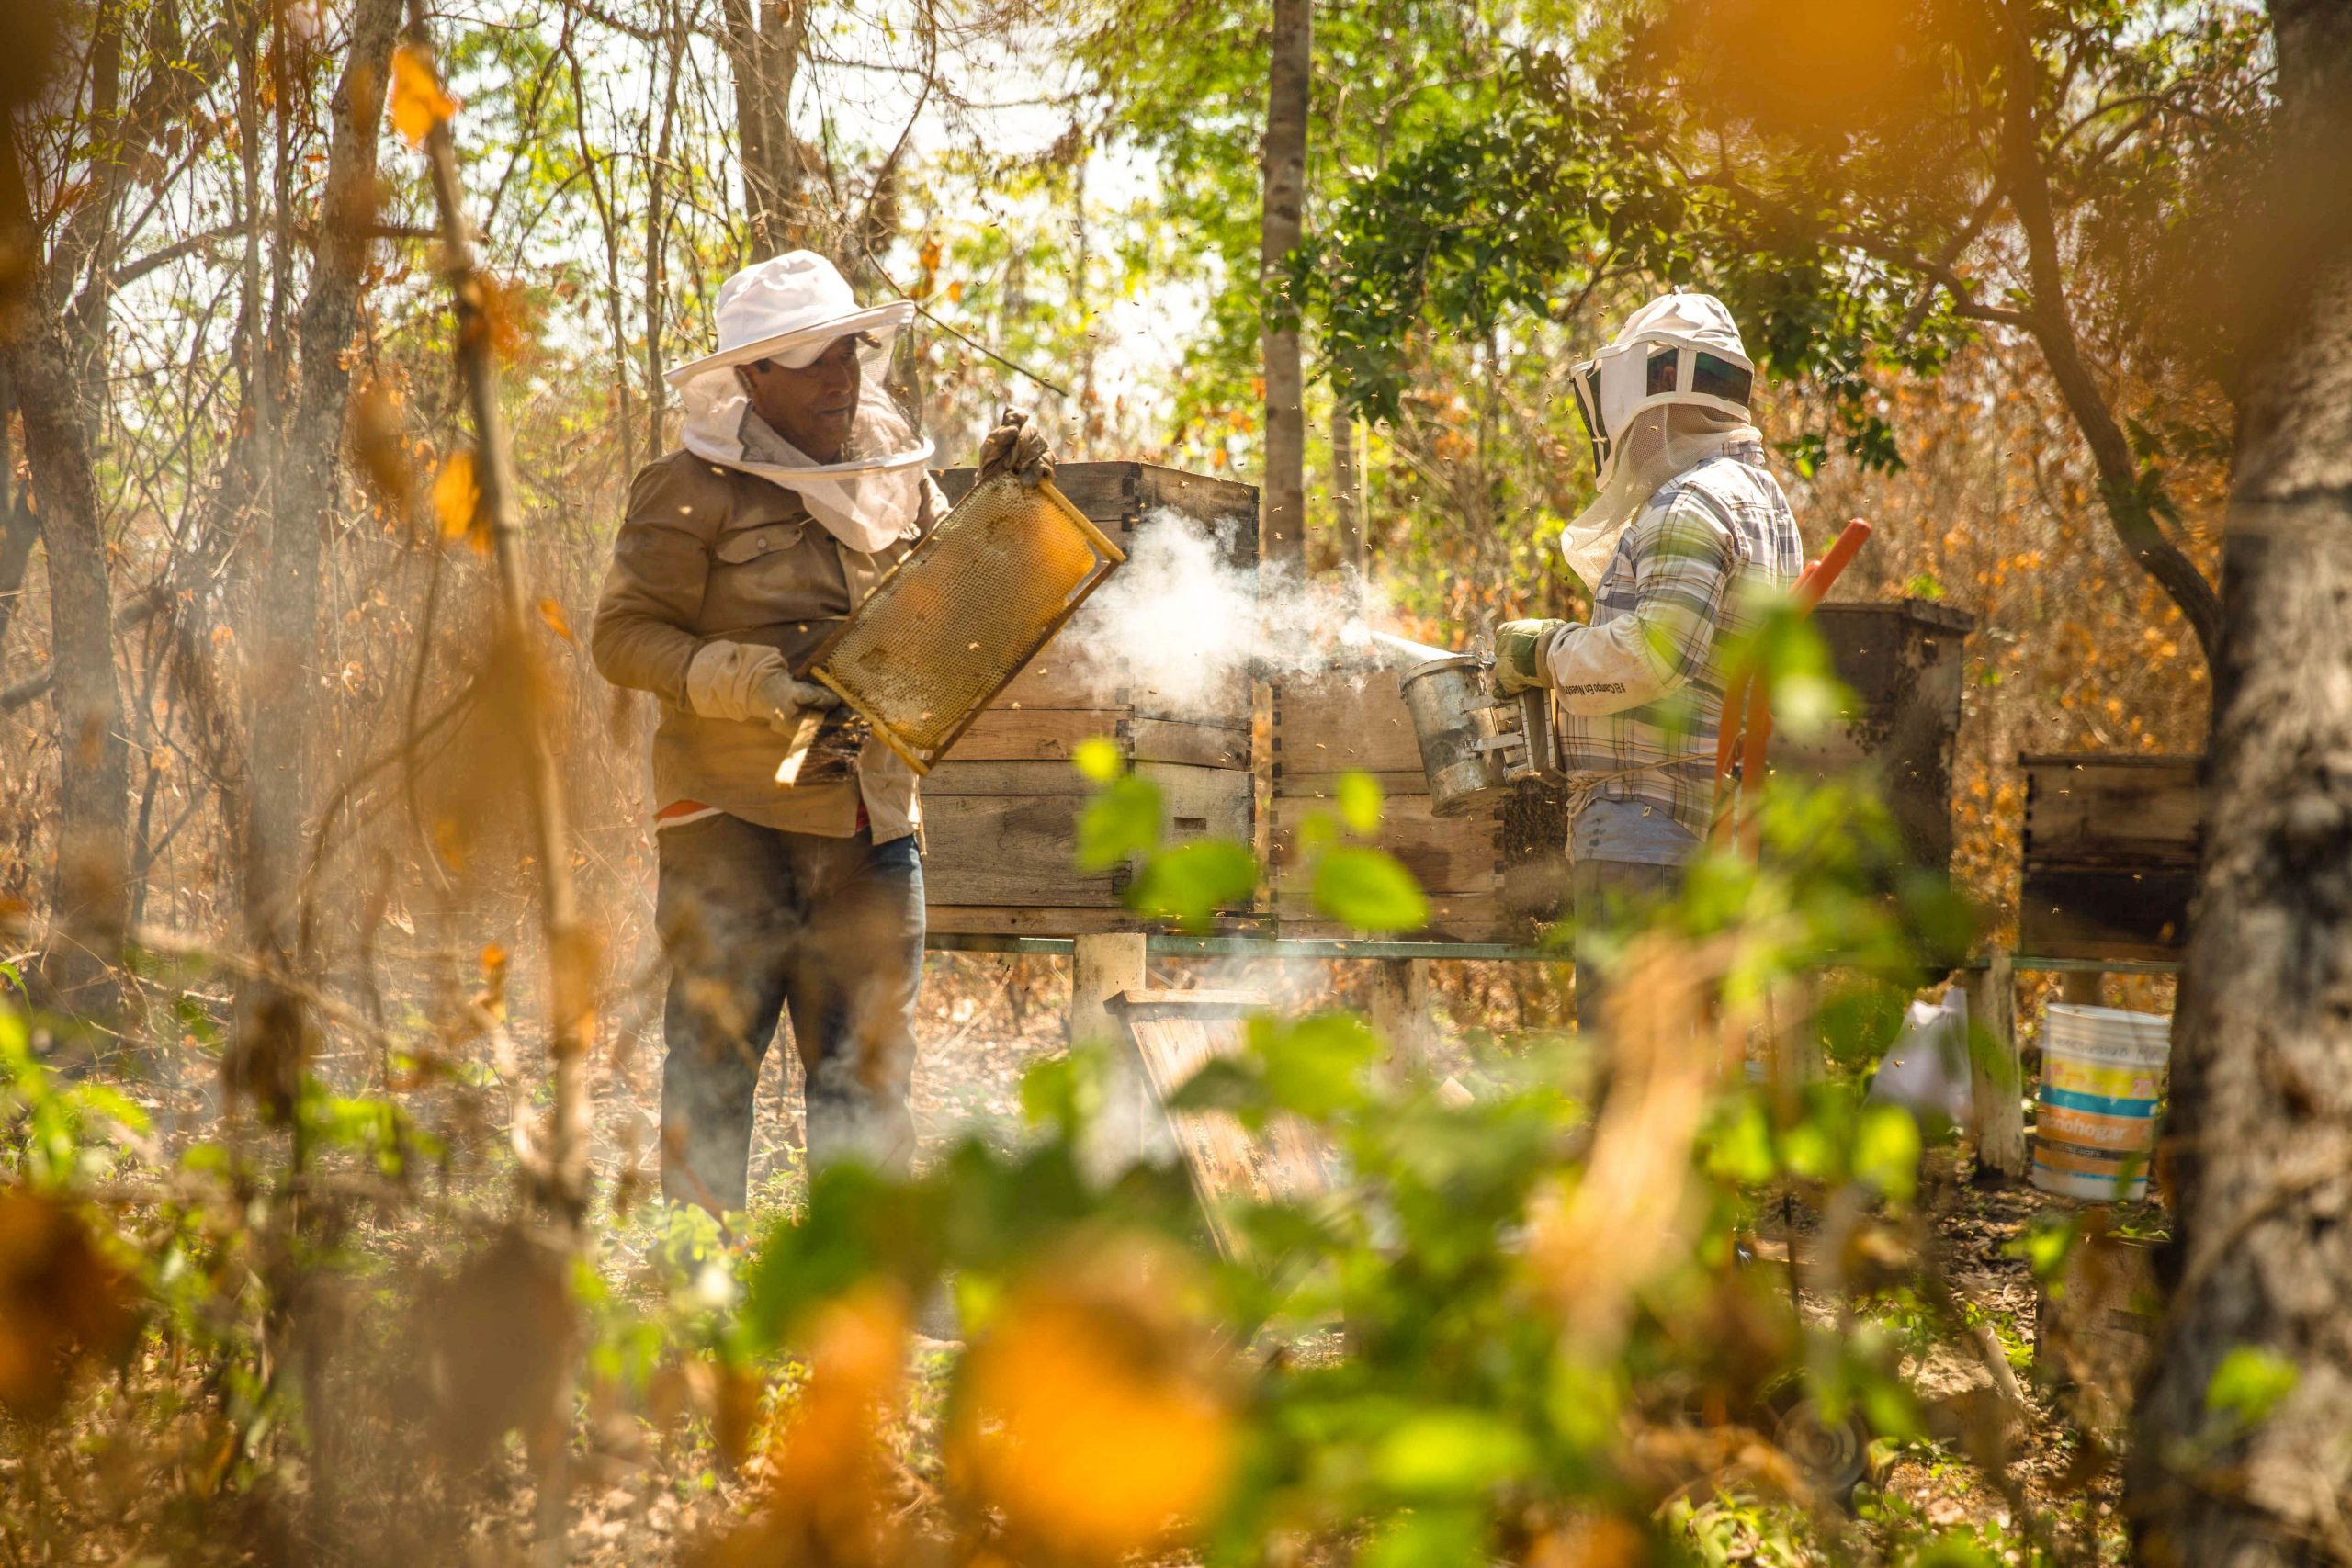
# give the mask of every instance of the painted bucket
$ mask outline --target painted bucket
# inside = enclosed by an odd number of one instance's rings
[[[2055,1003],[2048,1009],[2042,1040],[2042,1074],[2038,1100],[2032,1180],[2039,1189],[2061,1196],[2099,1201],[2143,1201],[2169,1049],[2169,1018],[2092,1006]]]

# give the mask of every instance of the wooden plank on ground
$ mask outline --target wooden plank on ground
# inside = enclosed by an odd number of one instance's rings
[[[1227,1207],[1236,1201],[1263,1202],[1313,1199],[1329,1189],[1320,1145],[1311,1130],[1293,1118],[1278,1118],[1261,1137],[1253,1137],[1231,1114],[1220,1111],[1169,1111],[1168,1121],[1219,1248],[1231,1258],[1243,1250]],[[1111,1000],[1111,1010],[1120,1016],[1157,1100],[1162,1106],[1208,1062],[1240,1052],[1247,1016],[1264,1008],[1265,998],[1250,993],[1229,991],[1170,992],[1137,988]]]

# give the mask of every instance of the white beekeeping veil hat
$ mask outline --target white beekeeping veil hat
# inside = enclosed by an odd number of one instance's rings
[[[718,350],[668,373],[664,379],[680,390],[685,416],[681,439],[687,449],[708,461],[757,475],[797,493],[821,525],[852,548],[871,553],[906,535],[916,525],[926,464],[934,451],[890,400],[885,385],[892,343],[915,312],[909,300],[861,309],[846,280],[831,262],[810,251],[795,251],[755,264],[734,274],[720,288],[715,311]],[[756,415],[738,367],[766,359],[797,370],[809,366],[844,336],[858,339],[862,376],[859,406],[842,455],[833,463],[817,464]]]
[[[1741,439],[1760,439],[1748,412],[1755,371],[1728,310],[1712,295],[1676,292],[1656,299],[1631,316],[1607,349],[1571,368],[1572,386],[1593,452],[1599,484],[1596,499],[1562,534],[1562,554],[1589,586],[1596,585],[1625,527],[1664,481]]]

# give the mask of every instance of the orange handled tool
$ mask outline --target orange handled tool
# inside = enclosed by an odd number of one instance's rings
[[[1717,796],[1713,836],[1722,839],[1736,817],[1740,821],[1742,840],[1752,853],[1757,846],[1757,828],[1752,813],[1745,809],[1761,789],[1766,768],[1765,754],[1771,730],[1769,690],[1751,660],[1727,685],[1720,721],[1715,771]],[[1792,590],[1800,616],[1810,615],[1871,535],[1871,525],[1859,518],[1849,522],[1822,558],[1807,566]],[[1724,795],[1722,785],[1732,771],[1736,749],[1738,756],[1739,788],[1736,797]]]

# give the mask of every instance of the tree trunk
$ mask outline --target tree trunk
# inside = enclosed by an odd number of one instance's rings
[[[93,458],[74,396],[68,355],[54,317],[44,313],[0,351],[0,361],[19,396],[28,462],[46,548],[61,776],[57,862],[52,894],[54,936],[43,969],[59,1008],[102,1020],[112,1015],[119,999],[112,967],[128,922],[128,762],[123,708],[113,659],[111,596]]]
[[[733,74],[751,260],[763,260],[805,243],[807,225],[798,209],[799,171],[797,147],[789,123],[792,96],[807,20],[804,0],[722,0],[723,39]]]
[[[2172,1298],[2141,1413],[2127,1494],[2143,1562],[2219,1568],[2352,1561],[2352,191],[2344,184],[2342,149],[2352,144],[2352,6],[2340,0],[2273,0],[2280,93],[2278,177],[2268,220],[2243,231],[2262,237],[2244,297],[2278,319],[2254,322],[2227,529],[2204,862],[2176,1026],[2166,1171],[2179,1222],[2165,1265]],[[2211,1399],[2216,1370],[2241,1347],[2294,1375],[2279,1398],[2248,1422]]]
[[[1265,465],[1261,530],[1261,560],[1303,570],[1305,423],[1299,311],[1289,287],[1290,267],[1303,233],[1312,45],[1311,0],[1273,0],[1267,123],[1263,150],[1264,186],[1261,277],[1264,310]]]
[[[251,813],[243,866],[247,933],[266,966],[288,956],[304,849],[303,831],[310,798],[317,687],[306,670],[317,656],[324,545],[340,495],[340,455],[351,387],[348,350],[357,328],[375,203],[384,92],[402,0],[362,0],[353,17],[350,51],[331,107],[331,130],[316,263],[296,320],[300,356],[300,388],[287,418],[277,467],[279,481],[254,585],[260,626],[253,653],[257,680],[251,702]]]
[[[28,509],[20,505],[14,486],[15,460],[11,425],[16,407],[13,387],[4,370],[0,372],[0,651],[5,651],[7,632],[21,593],[32,547],[39,536],[38,522]]]
[[[647,452],[650,459],[664,450],[665,392],[662,379],[667,283],[666,249],[668,217],[664,207],[676,120],[687,22],[665,3],[662,12],[666,42],[665,85],[654,160],[648,173],[644,308],[645,322],[644,351],[648,405]]]

